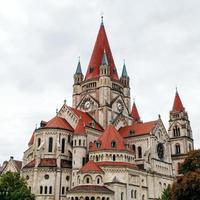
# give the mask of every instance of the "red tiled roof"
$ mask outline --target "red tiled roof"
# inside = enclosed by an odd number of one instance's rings
[[[175,97],[173,105],[172,111],[179,112],[183,112],[184,110],[184,108],[182,102],[178,93],[178,91],[176,91]]]
[[[103,170],[93,161],[91,160],[87,162],[80,170],[81,173],[104,173]]]
[[[110,66],[110,74],[111,78],[115,80],[119,80],[116,68],[115,67],[115,66],[112,54],[107,37],[104,25],[102,24],[101,24],[96,41],[91,58],[89,64],[85,78],[85,80],[92,79],[90,78],[95,78],[99,77],[99,68],[102,62],[104,52],[105,50],[106,54],[109,66]],[[92,71],[90,70],[91,66],[93,68]]]
[[[97,143],[98,141],[100,145],[97,149],[97,146],[94,144],[92,145],[90,149],[91,151],[100,150],[126,150],[123,139],[117,131],[113,125],[108,125],[103,134],[98,138]],[[115,145],[113,148],[111,142],[115,141]]]
[[[133,169],[139,169],[137,165],[135,164],[128,163],[124,162],[118,162],[112,161],[114,162],[110,161],[105,161],[103,162],[98,162],[96,163],[100,166],[108,166],[123,167],[127,167]]]
[[[100,194],[98,193],[109,194],[114,194],[114,192],[106,187],[105,186],[93,185],[79,185],[81,186],[77,186],[68,191],[68,193],[96,193]]]
[[[22,161],[17,160],[13,160],[13,162],[17,170],[20,171],[22,166]]]
[[[35,167],[35,160],[33,160],[31,161],[24,166],[23,168],[30,168]]]
[[[35,138],[34,134],[36,133],[33,132],[30,140],[28,144],[29,146],[33,144],[34,142],[34,136]]]
[[[81,111],[75,108],[69,107],[69,109],[71,109],[80,119],[81,117],[82,122],[85,123],[86,126],[90,126],[91,128],[91,123],[93,120],[94,124],[94,128],[100,131],[103,131],[103,129],[99,123],[95,121],[96,120],[92,118],[88,113],[84,112]]]
[[[53,128],[66,129],[72,131],[73,131],[73,129],[69,123],[63,118],[61,117],[55,116],[54,118],[49,121],[48,122],[44,127],[45,128]]]
[[[140,121],[140,117],[138,112],[137,107],[134,101],[132,108],[131,114],[134,119],[134,121]]]
[[[132,135],[134,136],[134,135],[138,136],[140,135],[149,134],[153,129],[156,125],[158,121],[159,120],[154,120],[156,121],[152,121],[143,123],[138,123],[128,126],[123,127],[119,129],[119,132],[122,137],[126,137],[130,136],[130,132],[132,131]]]
[[[77,135],[84,135],[86,133],[84,125],[82,120],[80,118],[78,122],[78,123],[74,131],[74,134]]]
[[[41,159],[39,165],[37,166],[42,167],[56,167],[57,165],[56,159],[52,158],[43,158],[45,159]]]

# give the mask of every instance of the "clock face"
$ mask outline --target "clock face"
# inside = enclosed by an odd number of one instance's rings
[[[85,109],[89,109],[91,105],[90,101],[89,100],[85,102],[84,107]]]
[[[120,110],[120,113],[123,109],[123,105],[120,101],[118,102],[117,103],[117,108],[119,112]]]
[[[157,150],[158,156],[161,160],[162,159],[164,158],[164,145],[161,143],[160,142],[157,146]]]

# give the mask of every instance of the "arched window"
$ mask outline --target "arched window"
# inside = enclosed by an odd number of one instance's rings
[[[72,142],[71,141],[71,137],[72,136],[68,135],[68,143]]]
[[[113,155],[113,161],[116,161],[116,157],[117,156]]]
[[[189,151],[193,150],[192,149],[192,147],[190,143],[189,145]]]
[[[180,135],[180,128],[178,126],[174,126],[173,131],[174,137],[179,137]]]
[[[135,191],[131,190],[131,198],[135,197],[134,196],[134,192]]]
[[[44,193],[47,194],[47,188],[48,190],[47,186],[45,186]]]
[[[135,152],[136,149],[134,143],[132,146],[132,150]]]
[[[91,200],[95,200],[95,197],[91,197]]]
[[[44,193],[43,192],[43,188],[44,187],[40,186],[40,194]]]
[[[124,200],[124,194],[125,193],[121,192],[121,200]]]
[[[97,178],[97,184],[101,183],[100,182],[100,178]]]
[[[61,191],[62,195],[64,195],[65,191],[65,187],[62,187],[62,193]]]
[[[134,193],[134,197],[136,200],[137,196],[137,190],[135,190]]]
[[[49,189],[49,194],[52,194],[52,186],[50,186]]]
[[[145,200],[145,195],[142,195],[142,200]]]
[[[37,147],[39,147],[41,143],[41,138],[38,138],[37,143]]]
[[[61,147],[61,153],[65,153],[65,139],[63,137]]]
[[[48,152],[52,152],[53,150],[53,138],[51,137],[49,138],[48,147]]]
[[[85,200],[89,200],[89,197],[85,197]]]
[[[138,150],[138,158],[142,158],[142,149],[139,145]]]
[[[76,139],[74,142],[74,146],[76,146]]]
[[[111,147],[114,148],[116,147],[116,143],[114,139],[111,143]]]
[[[89,177],[87,178],[86,179],[86,183],[90,183],[90,181]]]
[[[176,144],[175,147],[175,153],[177,154],[181,154],[180,144]]]
[[[96,161],[98,161],[98,156],[96,154]]]

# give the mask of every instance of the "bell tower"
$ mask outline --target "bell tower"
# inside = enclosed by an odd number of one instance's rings
[[[172,157],[173,164],[176,175],[178,175],[178,170],[179,166],[184,160],[188,152],[194,149],[192,132],[188,115],[188,113],[186,112],[179,95],[178,91],[176,91],[175,97],[172,109],[170,112],[169,117],[169,129],[168,131],[170,138]]]

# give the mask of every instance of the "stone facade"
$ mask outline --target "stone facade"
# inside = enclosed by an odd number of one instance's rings
[[[34,130],[30,140],[28,149],[24,152],[23,163],[21,171],[22,176],[26,179],[31,190],[36,196],[36,200],[129,200],[136,199],[141,200],[154,199],[158,198],[166,187],[173,182],[178,174],[178,163],[182,162],[186,155],[193,147],[192,133],[187,113],[184,108],[177,91],[175,98],[173,108],[170,112],[169,129],[167,131],[163,124],[161,117],[149,122],[142,122],[134,102],[132,109],[131,104],[129,79],[125,63],[124,64],[122,74],[119,79],[106,34],[104,25],[102,21],[100,28],[90,62],[85,76],[83,75],[80,60],[74,75],[73,96],[73,103],[72,107],[68,106],[65,101],[63,105],[57,113],[55,117],[49,121],[41,121],[40,127]]]

